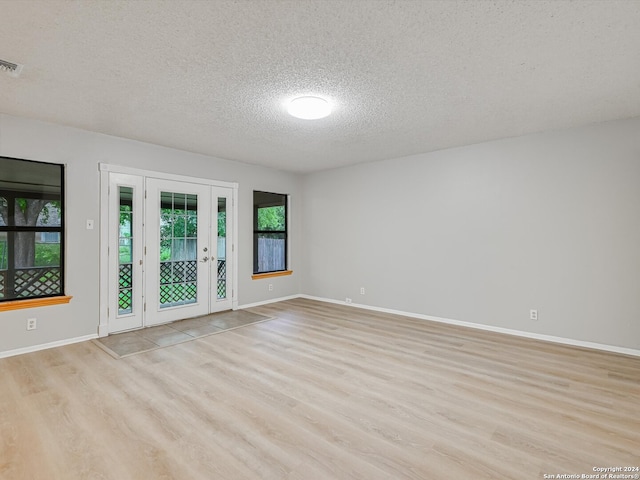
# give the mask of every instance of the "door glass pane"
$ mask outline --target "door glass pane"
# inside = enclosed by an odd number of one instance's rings
[[[160,308],[189,304],[197,302],[197,195],[185,194],[170,192],[161,192],[160,231],[160,271],[159,288]]]
[[[132,313],[133,309],[133,226],[133,188],[119,186],[119,266],[118,270],[119,274],[118,291],[118,314],[121,315]]]
[[[227,224],[226,219],[226,198],[219,196],[217,204],[217,226],[218,230],[217,251],[217,299],[227,299],[226,278],[226,258],[227,254],[226,241],[226,228]]]

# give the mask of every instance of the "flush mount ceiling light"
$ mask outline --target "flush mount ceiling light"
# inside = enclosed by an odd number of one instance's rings
[[[313,96],[303,96],[292,99],[288,106],[288,113],[294,117],[307,120],[311,120],[323,118],[327,116],[331,113],[331,106],[325,99]]]

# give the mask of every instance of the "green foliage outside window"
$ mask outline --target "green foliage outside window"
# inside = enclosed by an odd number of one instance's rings
[[[121,239],[131,239],[132,233],[132,227],[131,223],[132,213],[132,209],[130,205],[120,204],[119,225],[120,223],[119,235]],[[131,240],[129,240],[129,245],[119,245],[119,263],[124,264],[131,263],[132,261]]]
[[[60,245],[56,243],[57,244],[41,243],[36,243],[35,248],[35,259],[34,266],[60,266]]]
[[[160,261],[167,261],[171,260],[171,238],[197,238],[197,217],[194,210],[182,210],[162,209],[161,214],[161,242]],[[130,206],[126,205],[120,205],[120,238],[131,238],[131,218],[132,210]],[[226,237],[226,211],[218,212],[217,225],[218,236],[222,238]],[[119,246],[120,263],[131,263],[131,250],[130,246],[123,246]]]
[[[279,206],[265,207],[258,208],[258,221],[257,230],[264,231],[285,231],[285,205],[277,205]]]
[[[48,225],[50,217],[59,218],[61,214],[61,201],[46,201],[21,198],[15,198],[17,208],[24,214],[28,224],[36,224],[36,219],[40,220],[37,224]],[[30,264],[37,267],[52,266],[60,266],[60,247],[59,243],[40,243],[36,241],[32,261],[22,261],[23,264]],[[8,267],[8,260],[7,241],[3,239],[0,243],[0,270],[6,270]],[[0,207],[7,208],[7,202],[5,198],[0,198]],[[31,204],[36,204],[40,207],[34,210],[30,208]],[[6,223],[8,219],[4,219],[0,212],[0,217]]]
[[[226,237],[226,211],[221,211],[223,212],[218,212],[218,237],[222,238]]]

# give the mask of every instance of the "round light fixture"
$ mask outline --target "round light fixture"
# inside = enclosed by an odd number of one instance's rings
[[[288,108],[288,113],[293,116],[301,119],[310,120],[319,119],[328,116],[331,112],[331,106],[325,99],[313,96],[301,96],[290,101]]]

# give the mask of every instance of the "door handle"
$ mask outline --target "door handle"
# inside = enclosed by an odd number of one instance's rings
[[[202,263],[203,261],[203,263],[208,261],[209,259],[209,257],[205,256],[201,261]]]

